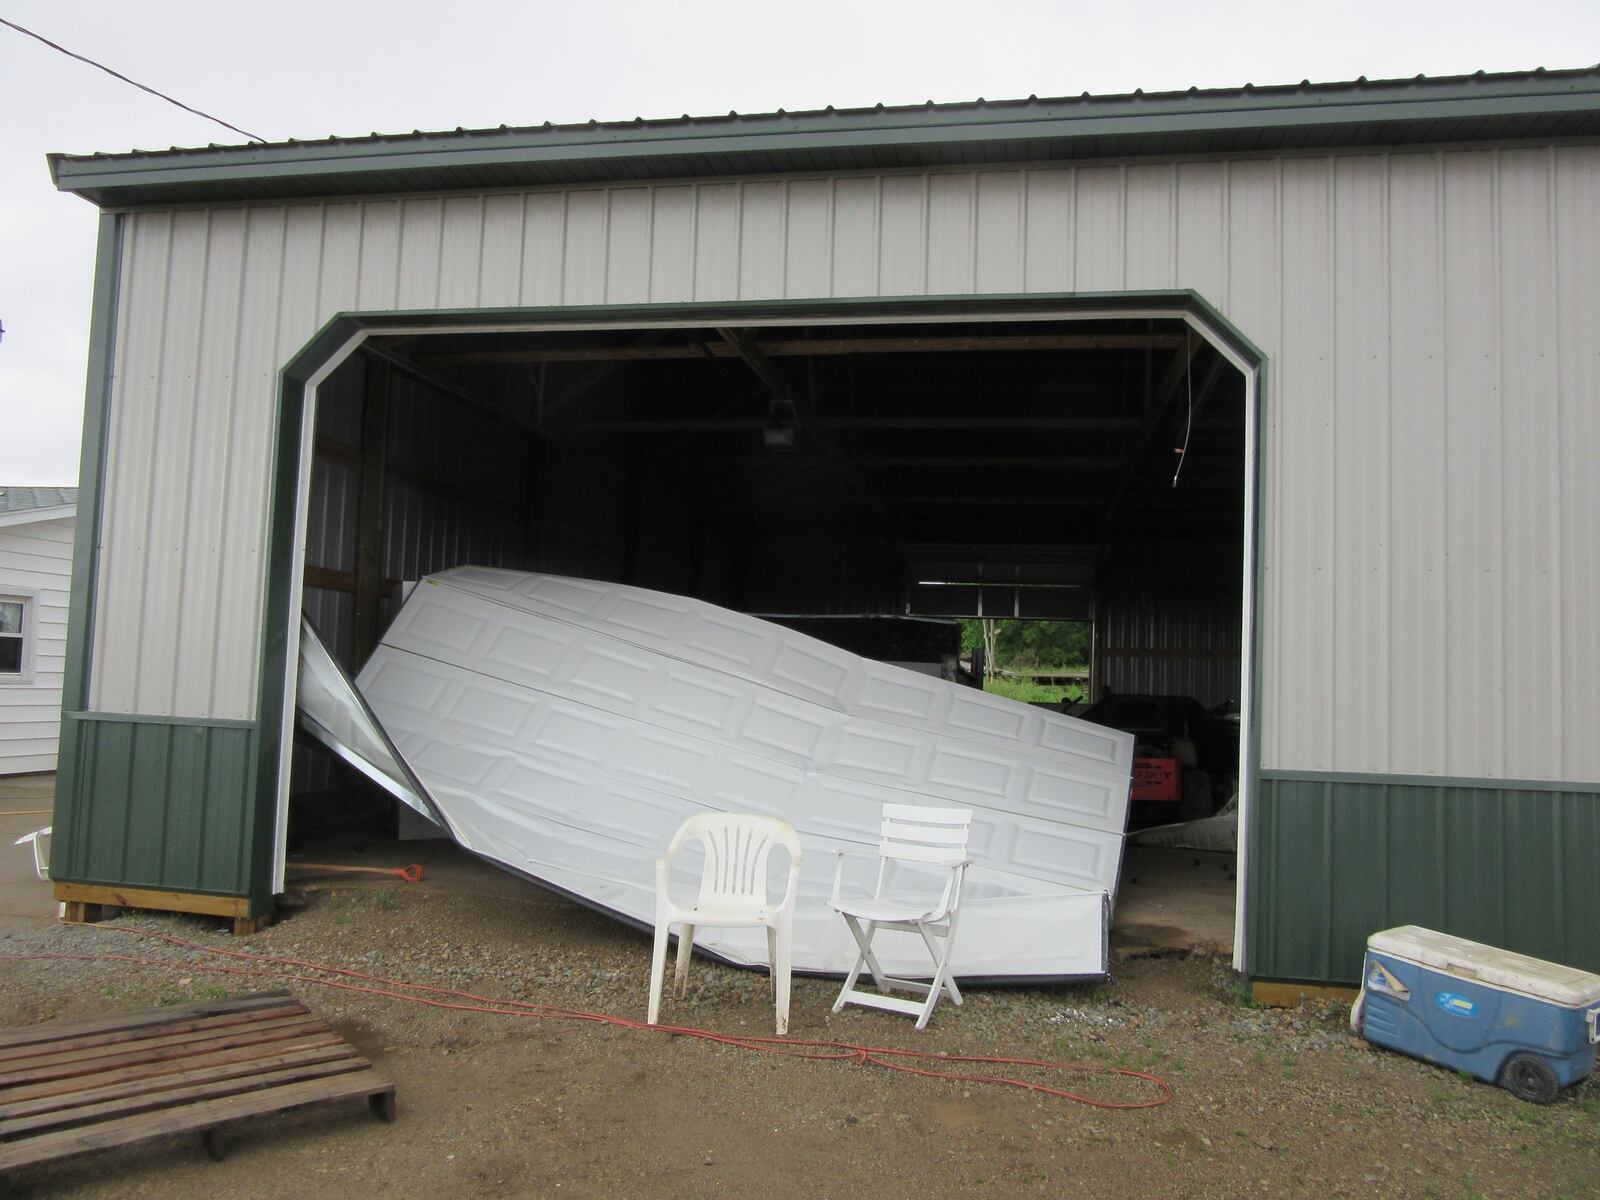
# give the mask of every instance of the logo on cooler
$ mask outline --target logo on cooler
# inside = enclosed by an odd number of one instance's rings
[[[1455,993],[1447,992],[1442,992],[1436,995],[1436,1001],[1440,1008],[1451,1015],[1469,1018],[1475,1016],[1477,1006],[1475,1002],[1469,998]]]

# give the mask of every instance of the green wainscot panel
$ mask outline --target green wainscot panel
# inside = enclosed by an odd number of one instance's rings
[[[65,713],[63,718],[51,866],[53,880],[244,896],[251,892],[252,761],[257,728],[250,722],[189,720],[121,714]]]
[[[1404,924],[1415,924],[1600,973],[1600,917],[1596,916],[1595,864],[1600,861],[1600,785],[1509,781],[1455,780],[1264,771],[1252,810],[1247,938],[1249,975],[1254,978],[1354,985],[1359,981],[1365,941],[1372,932]]]

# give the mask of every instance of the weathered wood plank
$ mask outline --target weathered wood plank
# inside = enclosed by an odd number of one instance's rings
[[[310,1103],[353,1098],[368,1098],[392,1092],[394,1086],[370,1070],[320,1080],[298,1083],[177,1108],[108,1120],[89,1127],[44,1134],[15,1142],[0,1143],[0,1169],[13,1169],[93,1150],[122,1146],[175,1134],[197,1132],[229,1121],[276,1112]]]
[[[36,1084],[5,1089],[0,1095],[8,1102],[64,1095],[144,1077],[167,1076],[222,1065],[249,1063],[281,1053],[291,1053],[347,1045],[338,1034],[328,1031],[296,1040],[264,1042],[249,1046],[216,1051],[201,1055],[130,1066]]]
[[[266,1022],[245,1032],[220,1033],[197,1041],[185,1034],[173,1044],[154,1045],[150,1048],[104,1056],[95,1051],[76,1052],[60,1056],[60,1060],[42,1062],[23,1069],[0,1073],[0,1087],[28,1084],[92,1073],[113,1067],[180,1059],[209,1051],[287,1040],[328,1032],[327,1024],[315,1018],[295,1017]],[[121,1046],[100,1049],[122,1050]],[[166,1039],[152,1039],[159,1043]]]
[[[70,1022],[55,1022],[0,1030],[0,1047],[60,1040],[102,1032],[164,1024],[169,1020],[250,1010],[294,999],[293,994],[285,989],[214,1000],[199,1001],[155,1010]]]
[[[358,1057],[303,1065],[208,1082],[172,1087],[131,1098],[127,1097],[0,1121],[0,1140],[44,1130],[81,1126],[112,1117],[127,1116],[307,1081],[360,1071],[370,1073],[370,1063]]]
[[[279,1016],[298,1015],[310,1017],[309,1009],[290,998],[278,1004],[240,1012],[226,1013],[127,1028],[0,1048],[0,1064],[8,1071],[21,1061],[79,1050],[118,1045],[127,1045],[159,1037],[202,1033],[211,1030],[235,1027],[268,1018],[259,1014],[270,1013]]]
[[[205,1067],[165,1071],[157,1075],[135,1068],[112,1073],[127,1077],[120,1081],[72,1091],[57,1091],[35,1098],[21,1098],[0,1104],[0,1121],[102,1101],[137,1096],[178,1086],[270,1072],[282,1068],[311,1065],[339,1060],[364,1061],[349,1044],[335,1038],[331,1043],[280,1054],[263,1055]]]

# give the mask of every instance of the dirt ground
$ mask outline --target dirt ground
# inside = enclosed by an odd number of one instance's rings
[[[1271,1011],[1248,1008],[1222,955],[1144,948],[1120,962],[1110,983],[1033,989],[969,989],[964,1008],[942,1007],[922,1035],[904,1018],[856,1009],[830,1014],[835,983],[796,979],[790,1036],[955,1053],[1034,1057],[1083,1064],[1091,1070],[1038,1079],[1096,1098],[1134,1100],[1155,1094],[1150,1084],[1095,1072],[1110,1065],[1149,1071],[1171,1083],[1173,1100],[1160,1108],[1115,1111],[999,1087],[898,1075],[876,1067],[775,1057],[674,1036],[587,1024],[445,1011],[297,982],[289,985],[397,1082],[400,1120],[384,1126],[356,1102],[248,1121],[230,1135],[230,1158],[212,1164],[192,1136],[16,1172],[9,1180],[12,1197],[289,1197],[386,1195],[472,1197],[842,1197],[852,1194],[1140,1197],[1331,1196],[1600,1196],[1600,1083],[1588,1082],[1548,1108],[1350,1039],[1342,1005]],[[135,939],[119,928],[156,928],[213,946],[329,962],[404,979],[643,1018],[648,978],[648,937],[434,845],[372,847],[366,861],[429,859],[424,883],[307,879],[303,907],[260,935],[235,940],[209,921],[132,912],[101,927],[68,927],[0,905],[0,953],[135,953],[171,961],[153,969],[104,962],[0,960],[0,1026],[76,1018],[274,986],[200,971],[212,958]],[[697,960],[687,998],[668,1002],[662,1019],[735,1033],[771,1033],[765,977]]]

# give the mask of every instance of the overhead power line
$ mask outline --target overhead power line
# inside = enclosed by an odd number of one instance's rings
[[[192,114],[213,122],[252,141],[265,142],[263,138],[203,111],[192,107],[156,89],[134,80],[99,62],[70,50],[33,31],[0,16],[0,23],[16,31],[32,38],[69,57],[94,67],[119,80],[170,103]]]

